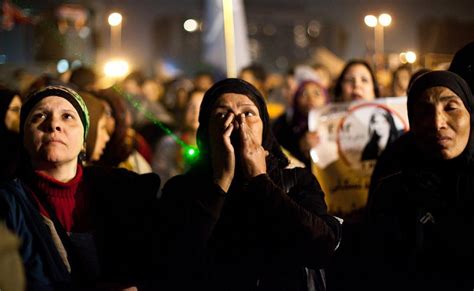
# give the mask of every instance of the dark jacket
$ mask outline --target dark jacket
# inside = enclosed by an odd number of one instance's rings
[[[474,269],[472,265],[474,258],[474,235],[472,231],[474,224],[474,217],[473,213],[474,199],[472,195],[474,170],[468,170],[463,173],[443,173],[443,179],[432,173],[407,170],[382,179],[369,206],[369,232],[371,236],[369,248],[369,255],[371,260],[370,281],[374,290],[404,290],[408,288],[412,290],[471,290],[474,286]],[[456,195],[459,188],[469,187],[468,195]]]
[[[138,175],[128,171],[119,169],[109,169],[94,167],[85,167],[83,175],[83,179],[90,194],[93,217],[93,231],[101,272],[98,280],[123,284],[136,284],[147,279],[148,274],[151,270],[150,254],[152,246],[151,237],[151,217],[153,209],[156,205],[156,198],[160,183],[159,177],[153,174],[143,175]],[[37,204],[33,202],[29,188],[21,179],[16,179],[3,184],[0,188],[0,216],[6,221],[7,227],[22,239],[21,253],[25,268],[29,290],[76,290],[73,288],[85,288],[89,291],[96,282],[88,280],[88,271],[84,270],[76,253],[74,247],[68,249],[68,243],[63,241],[70,260],[72,272],[68,272],[53,242],[50,231],[43,222]]]
[[[377,161],[372,174],[368,197],[368,204],[371,204],[371,200],[373,199],[374,191],[382,179],[388,176],[401,172],[403,167],[404,168],[410,167],[409,162],[416,158],[416,153],[412,149],[415,147],[412,132],[407,132],[392,143],[387,145],[386,149],[381,154]]]
[[[175,290],[184,289],[188,286],[200,286],[199,290],[306,290],[306,278],[305,267],[317,269],[325,265],[334,251],[340,230],[339,223],[327,213],[324,195],[316,179],[304,169],[298,168],[290,170],[274,171],[272,177],[266,174],[260,175],[245,182],[234,182],[228,192],[224,193],[217,184],[213,183],[212,176],[196,170],[173,178],[164,187],[161,202],[164,223],[161,235],[168,236],[167,243],[162,245],[162,261],[167,277],[171,279],[170,286]]]

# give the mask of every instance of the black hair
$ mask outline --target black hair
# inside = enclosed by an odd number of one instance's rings
[[[376,98],[380,97],[380,91],[377,79],[376,78],[373,70],[371,66],[364,60],[354,59],[347,62],[347,63],[338,78],[334,89],[335,101],[343,101],[341,97],[342,93],[342,83],[344,79],[345,75],[350,68],[351,67],[355,65],[362,65],[367,68],[372,78],[374,89],[374,93]]]
[[[471,92],[474,92],[474,42],[470,42],[458,51],[455,55],[450,65],[449,70],[450,71],[455,73],[462,77],[468,84],[470,86]]]
[[[92,69],[85,67],[80,67],[73,70],[70,77],[69,82],[76,85],[80,90],[85,90],[83,91],[90,90],[90,88],[89,87],[95,83],[97,79],[97,77],[95,73]]]

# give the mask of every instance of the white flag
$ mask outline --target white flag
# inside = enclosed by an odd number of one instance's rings
[[[247,30],[244,7],[243,8],[242,0],[206,0],[204,20],[204,31],[203,35],[204,53],[204,61],[227,73],[233,77],[244,67],[250,64],[250,57]],[[233,38],[230,42],[233,43],[233,49],[229,50],[231,52],[226,52],[226,48],[224,28],[224,23],[223,2],[228,1],[233,10],[232,19],[226,21],[231,21],[233,29]],[[233,64],[228,64],[226,60],[226,54],[232,54],[228,56]],[[229,72],[229,67],[233,68],[234,72]]]

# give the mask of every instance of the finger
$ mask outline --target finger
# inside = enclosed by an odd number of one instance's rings
[[[231,112],[230,111],[227,115],[226,120],[225,118],[224,127],[223,125],[224,130],[228,130],[227,129],[232,122],[234,121],[235,115]]]
[[[269,155],[269,151],[265,150],[265,157],[268,157]]]
[[[249,134],[249,129],[247,125],[243,114],[241,114],[240,117],[239,122],[240,120],[240,136],[243,143],[244,143],[248,142],[250,137]]]
[[[234,124],[232,122],[227,125],[227,126],[224,130],[223,136],[226,138],[230,138],[231,135],[234,128]]]
[[[231,122],[224,132],[223,138],[223,142],[225,146],[229,151],[233,151],[233,148],[230,137],[234,128],[233,122],[232,124]]]

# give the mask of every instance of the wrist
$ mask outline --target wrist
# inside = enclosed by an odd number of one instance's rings
[[[253,171],[250,173],[249,174],[249,178],[252,178],[263,174],[267,174],[266,169],[262,169],[262,170]]]
[[[224,177],[220,177],[218,178],[214,177],[214,183],[218,185],[225,193],[227,193],[229,189],[232,182],[232,178]]]

